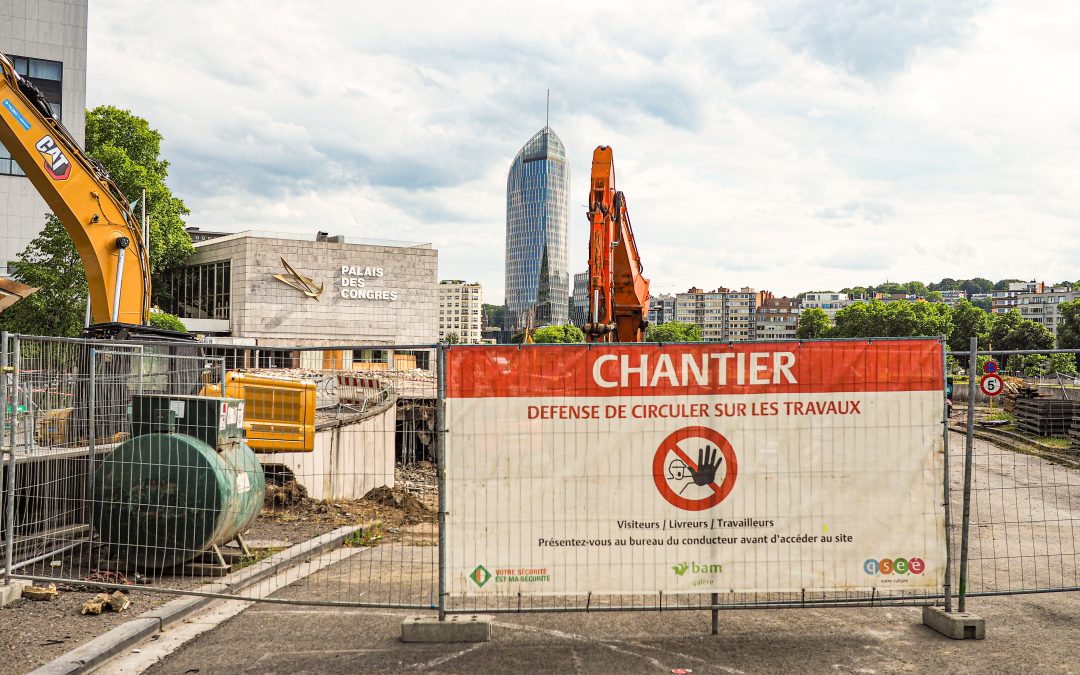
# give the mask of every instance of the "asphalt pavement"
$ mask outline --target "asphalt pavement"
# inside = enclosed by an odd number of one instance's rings
[[[697,673],[738,673],[817,672],[840,673],[943,672],[1062,673],[1080,672],[1080,652],[1075,644],[1080,631],[1080,593],[973,599],[968,607],[988,619],[986,640],[953,641],[922,625],[918,608],[867,608],[728,611],[721,614],[720,636],[710,636],[710,613],[698,611],[603,614],[497,615],[491,642],[471,644],[404,644],[397,639],[404,612],[258,604],[179,649],[147,672],[164,674],[253,673],[383,673],[407,671],[470,673],[496,672],[667,673],[682,667]]]

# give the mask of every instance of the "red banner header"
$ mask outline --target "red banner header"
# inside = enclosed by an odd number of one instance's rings
[[[446,351],[446,396],[450,398],[494,398],[548,396],[583,397],[865,392],[943,390],[942,343],[932,339],[908,340],[741,343],[708,343],[669,345],[554,345],[451,347]]]

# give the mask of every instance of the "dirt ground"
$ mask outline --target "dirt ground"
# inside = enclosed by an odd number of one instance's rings
[[[120,577],[98,571],[92,574],[89,558],[68,557],[55,576],[70,575],[87,581],[78,585],[58,584],[59,598],[49,601],[20,600],[0,610],[0,673],[25,673],[137,616],[176,598],[174,594],[156,593],[134,583],[134,575]],[[345,525],[371,522],[366,535],[349,544],[384,547],[389,552],[400,542],[415,544],[434,539],[438,496],[434,466],[424,461],[413,466],[397,467],[395,488],[377,488],[360,500],[332,502],[309,499],[300,485],[269,486],[263,511],[245,536],[247,540],[272,546],[274,551],[302,542]],[[93,585],[93,579],[104,582],[132,583],[131,606],[121,613],[106,611],[99,615],[80,615],[80,607],[101,589]],[[147,580],[153,585],[173,589],[193,589],[213,580],[205,577],[163,575]],[[50,567],[34,567],[33,574],[46,574]]]

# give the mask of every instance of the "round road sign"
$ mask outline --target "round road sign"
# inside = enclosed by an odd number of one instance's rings
[[[983,367],[985,373],[989,374],[993,374],[997,373],[999,369],[999,365],[996,361],[991,359],[986,362]]]
[[[980,381],[980,387],[984,394],[991,396],[999,395],[1004,390],[1004,384],[1001,377],[992,373],[990,373],[983,376]]]
[[[687,511],[701,511],[715,506],[725,499],[733,488],[737,475],[737,457],[729,441],[717,431],[703,426],[691,426],[678,430],[667,436],[659,446],[654,456],[653,469],[654,482],[661,495],[672,505]],[[720,482],[716,481],[717,476],[722,476]]]

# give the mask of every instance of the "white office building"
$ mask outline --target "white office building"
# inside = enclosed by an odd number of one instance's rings
[[[26,77],[44,93],[63,123],[80,145],[84,143],[86,94],[87,30],[88,0],[19,0],[15,2],[0,2],[0,49],[14,64],[17,72]],[[7,274],[7,263],[14,259],[43,229],[48,206],[12,158],[7,149],[0,145],[0,274]]]
[[[439,322],[439,341],[446,340],[448,336],[456,335],[459,343],[481,343],[483,326],[483,297],[482,288],[479,283],[467,283],[461,280],[441,280],[438,286]]]

